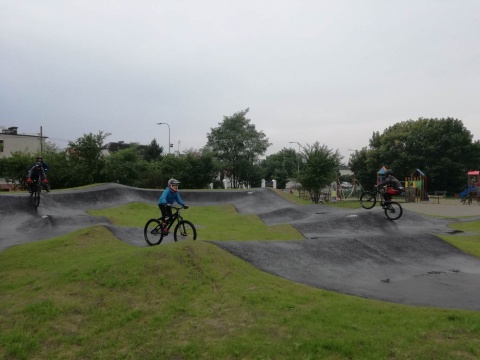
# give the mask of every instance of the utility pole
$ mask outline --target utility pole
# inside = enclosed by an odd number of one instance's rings
[[[40,154],[43,158],[43,130],[41,125],[40,128]]]

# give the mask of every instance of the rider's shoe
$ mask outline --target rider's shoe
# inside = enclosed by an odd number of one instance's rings
[[[168,236],[169,232],[167,228],[162,226],[162,230],[161,231],[162,235],[166,236],[167,234]]]

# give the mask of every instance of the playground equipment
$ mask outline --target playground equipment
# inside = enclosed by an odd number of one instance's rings
[[[360,195],[365,191],[358,180],[354,178],[351,183],[342,182],[338,179],[330,185],[330,200],[334,202],[347,199],[351,197],[355,197],[359,198]]]
[[[428,177],[419,169],[415,169],[410,175],[410,176],[405,178],[405,202],[428,201],[429,199],[427,191],[427,183]]]
[[[475,197],[478,203],[480,203],[480,199],[479,186],[480,185],[479,180],[480,171],[476,171],[468,171],[467,176],[467,186],[464,191],[460,194],[461,200],[464,204],[468,203],[470,205]]]

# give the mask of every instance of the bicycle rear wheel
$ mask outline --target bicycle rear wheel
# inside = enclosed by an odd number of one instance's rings
[[[386,217],[390,220],[395,220],[399,219],[402,215],[403,213],[403,209],[399,203],[393,202],[391,202],[387,205],[385,205],[385,213]]]
[[[144,228],[144,237],[147,243],[151,246],[158,245],[162,242],[163,238],[163,235],[161,230],[161,226],[160,222],[156,219],[150,219],[146,224]]]
[[[177,241],[182,241],[195,240],[197,236],[196,228],[195,228],[194,224],[187,220],[181,220],[176,226],[174,232],[174,240]]]
[[[360,197],[360,202],[361,206],[365,209],[370,209],[374,207],[377,201],[375,193],[366,191],[368,192],[364,192]]]

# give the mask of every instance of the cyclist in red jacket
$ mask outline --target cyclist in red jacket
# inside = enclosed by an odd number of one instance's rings
[[[393,195],[398,195],[405,191],[401,184],[399,180],[393,176],[393,171],[389,168],[385,173],[385,179],[380,183],[375,186],[381,188],[382,187],[386,186],[386,190],[384,194],[385,200],[386,201],[391,201]]]

